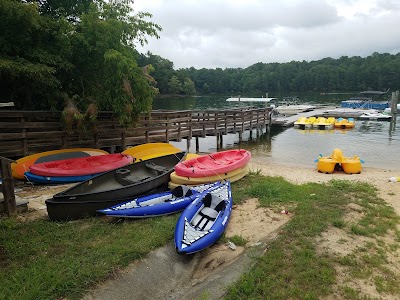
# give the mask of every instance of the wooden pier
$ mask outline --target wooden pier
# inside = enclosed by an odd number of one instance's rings
[[[163,142],[187,140],[187,149],[189,149],[191,139],[196,137],[196,149],[198,150],[199,139],[208,136],[217,136],[217,148],[222,145],[223,136],[232,133],[239,133],[240,140],[243,132],[257,130],[257,135],[264,130],[269,131],[271,124],[271,108],[263,108],[243,107],[234,109],[223,110],[181,111],[167,111],[157,110],[140,116],[139,122],[135,128],[123,128],[111,112],[100,112],[96,121],[70,133],[65,130],[61,123],[61,112],[37,111],[14,111],[8,110],[0,111],[0,156],[11,158],[16,158],[40,152],[57,149],[82,147],[99,148],[105,149],[111,152],[124,151],[127,147],[152,142]]]

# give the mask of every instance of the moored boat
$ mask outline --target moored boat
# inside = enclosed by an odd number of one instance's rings
[[[171,174],[175,165],[181,161],[185,156],[187,152],[179,152],[181,153],[172,154],[155,158],[129,165],[101,174],[86,181],[80,183],[62,192],[55,194],[52,199],[46,200],[46,204],[49,217],[53,220],[62,220],[75,219],[90,215],[95,215],[99,209],[103,209],[120,203],[136,197],[142,196],[156,190],[165,190]]]
[[[196,198],[182,213],[176,225],[174,238],[176,249],[179,254],[191,254],[202,250],[212,245],[221,237],[227,226],[231,215],[232,205],[232,196],[230,182],[228,181],[221,185],[212,189],[207,193],[203,193]]]
[[[195,198],[198,194],[208,192],[208,190],[221,185],[217,181],[216,183],[199,185],[191,187],[181,185],[175,188],[170,191],[143,196],[102,210],[98,210],[98,212],[107,216],[114,217],[137,218],[160,216],[175,213],[184,210]]]
[[[195,158],[184,161],[180,163],[175,166],[175,171],[177,175],[187,177],[201,177],[212,176],[227,173],[237,169],[245,166],[250,161],[251,157],[251,153],[244,149],[234,149],[230,150],[222,151],[200,156]]]
[[[355,122],[354,118],[339,118],[335,121],[334,126],[335,128],[339,128],[344,129],[354,128],[355,124]]]
[[[318,117],[314,123],[312,125],[313,128],[318,129],[332,129],[334,126],[335,118],[333,117],[327,117],[329,118],[322,117]]]
[[[362,120],[366,120],[381,121],[390,121],[392,118],[393,117],[389,114],[377,112],[366,112],[357,117]]]

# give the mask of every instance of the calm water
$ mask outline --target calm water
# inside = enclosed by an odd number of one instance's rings
[[[308,167],[315,166],[314,160],[320,155],[329,156],[335,148],[340,148],[346,157],[357,155],[365,161],[365,167],[381,168],[398,171],[396,174],[387,174],[391,176],[400,176],[400,116],[391,122],[379,121],[356,121],[355,128],[348,130],[302,130],[291,127],[286,129],[274,128],[270,134],[265,133],[257,140],[255,131],[253,131],[253,138],[251,139],[248,131],[243,136],[244,141],[239,146],[239,139],[237,134],[230,134],[223,137],[223,148],[225,149],[241,147],[250,150],[253,156],[260,160]],[[216,109],[232,107],[226,100],[231,95],[218,97],[175,98],[161,99],[156,99],[153,105],[153,109],[171,109],[175,110],[184,109],[192,110],[201,109]],[[216,152],[216,137],[200,138],[200,152]],[[313,98],[309,97],[307,103],[326,103],[339,105],[341,100],[349,98],[338,99],[317,96]],[[186,141],[172,144],[186,150]],[[195,152],[195,140],[192,139],[190,151]]]

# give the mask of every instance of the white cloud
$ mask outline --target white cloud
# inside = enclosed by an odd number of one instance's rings
[[[396,37],[396,30],[400,25],[400,3],[395,0],[302,0],[269,1],[245,0],[198,0],[135,0],[134,7],[135,11],[146,11],[153,14],[152,21],[162,26],[163,30],[160,34],[160,39],[149,39],[149,44],[137,50],[144,52],[149,51],[173,62],[176,68],[193,67],[197,68],[236,67],[246,67],[258,62],[285,62],[295,60],[315,60],[327,57],[337,58],[341,56],[366,56],[376,52],[398,53],[400,46],[400,41]]]

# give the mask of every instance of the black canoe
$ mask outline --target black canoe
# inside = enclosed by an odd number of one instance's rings
[[[97,210],[106,208],[120,203],[136,197],[141,196],[166,189],[175,165],[185,157],[186,151],[174,154],[158,157],[143,161],[126,166],[101,174],[86,181],[80,183],[62,192],[55,194],[52,199],[46,200],[47,212],[51,220],[69,220],[96,215]]]

